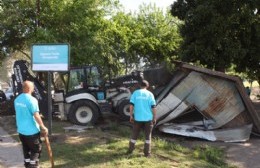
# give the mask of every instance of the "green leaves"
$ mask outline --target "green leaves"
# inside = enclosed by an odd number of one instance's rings
[[[177,58],[176,51],[179,46],[181,39],[178,33],[178,28],[179,24],[177,19],[172,17],[167,13],[164,14],[162,10],[156,8],[156,6],[149,5],[147,6],[142,6],[139,13],[136,16],[137,22],[139,26],[137,27],[141,35],[137,42],[134,46],[138,54],[146,60],[147,60],[150,65],[155,64],[167,61],[168,58]]]
[[[119,5],[117,0],[38,0],[21,0],[19,1],[5,1],[1,3],[0,17],[2,25],[0,27],[0,50],[6,54],[16,51],[22,51],[29,50],[31,45],[35,43],[69,43],[71,47],[71,66],[91,64],[98,64],[105,70],[111,69],[113,74],[116,75],[129,72],[134,68],[139,68],[141,60],[149,65],[152,65],[178,58],[177,57],[177,50],[181,41],[178,31],[179,21],[155,6],[149,5],[143,5],[140,9],[139,13],[124,13],[120,11]]]
[[[256,0],[248,1],[224,0],[198,0],[200,1],[189,0],[185,1],[179,0],[173,3],[171,11],[172,15],[182,19],[185,23],[181,29],[181,34],[184,39],[181,49],[181,54],[182,60],[189,62],[196,62],[198,61],[202,64],[210,68],[214,68],[217,70],[223,70],[231,66],[233,62],[236,66],[236,70],[240,72],[246,72],[256,74],[255,72],[259,72],[260,66],[259,62],[260,58],[259,51],[260,46],[259,37],[259,11]]]

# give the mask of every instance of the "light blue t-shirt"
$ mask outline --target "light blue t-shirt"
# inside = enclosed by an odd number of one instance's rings
[[[130,104],[131,102],[134,106],[134,117],[135,121],[150,121],[153,119],[152,106],[155,106],[156,104],[156,100],[155,102],[154,96],[151,92],[145,89],[141,89],[134,91],[130,99]]]
[[[26,93],[22,93],[15,99],[14,103],[16,114],[16,118],[17,132],[24,135],[32,135],[40,132],[40,127],[36,121],[34,117],[34,113],[37,112],[39,112],[39,108],[37,99],[32,96],[31,95]]]

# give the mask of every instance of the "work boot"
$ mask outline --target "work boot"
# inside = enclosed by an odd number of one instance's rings
[[[39,164],[38,161],[35,161],[31,160],[30,163],[30,167],[28,168],[39,168]]]
[[[144,146],[144,153],[145,157],[150,157],[151,155],[151,144],[149,143],[145,143]]]
[[[30,159],[24,159],[24,164],[25,168],[30,168]]]
[[[135,148],[135,140],[130,140],[129,144],[129,148],[127,152],[127,154],[129,154],[133,153],[133,152]]]

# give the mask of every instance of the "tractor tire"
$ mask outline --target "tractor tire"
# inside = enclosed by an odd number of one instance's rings
[[[95,124],[97,120],[99,117],[99,112],[98,108],[93,102],[86,100],[80,100],[75,102],[74,102],[70,108],[68,116],[68,119],[73,123],[79,125],[85,126],[91,124],[91,125]]]
[[[124,100],[119,104],[118,109],[118,113],[121,119],[121,120],[125,121],[130,119],[130,102],[127,98],[126,100]]]

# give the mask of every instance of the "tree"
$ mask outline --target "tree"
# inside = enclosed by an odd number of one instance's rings
[[[148,64],[156,64],[164,62],[169,62],[175,59],[179,59],[177,54],[180,43],[182,40],[179,33],[179,27],[181,23],[178,19],[173,17],[168,13],[163,13],[162,9],[157,8],[155,5],[151,5],[146,6],[146,5],[141,6],[140,11],[136,16],[137,22],[137,27],[139,30],[140,34],[133,45],[132,49],[133,48],[139,56],[148,62]]]
[[[137,35],[141,33],[136,29],[137,25],[136,20],[130,13],[126,14],[122,12],[118,12],[109,20],[108,20],[106,28],[100,32],[99,36],[97,43],[100,49],[97,49],[104,58],[105,64],[109,64],[110,67],[113,71],[114,75],[127,74],[128,70],[132,68],[134,64],[139,63],[135,51],[131,50],[130,49],[133,44],[135,40]]]
[[[94,39],[97,33],[103,26],[103,18],[112,12],[111,8],[117,5],[118,1],[114,0],[57,0],[47,0],[43,1],[37,0],[21,0],[19,1],[1,1],[0,16],[1,23],[0,30],[1,34],[0,41],[1,56],[6,55],[16,51],[24,52],[26,50],[30,50],[31,45],[35,43],[69,43],[71,46],[71,64],[74,65],[86,64],[91,63],[98,58],[103,59],[96,56]]]
[[[173,59],[177,58],[177,52],[181,39],[178,33],[178,20],[167,14],[163,14],[162,10],[159,9],[154,6],[143,6],[138,14],[126,13],[120,12],[118,5],[118,0],[27,0],[21,0],[19,1],[1,1],[0,18],[3,24],[0,25],[0,49],[3,54],[7,55],[16,51],[22,52],[30,58],[30,49],[32,44],[37,43],[69,43],[71,47],[71,57],[70,62],[72,66],[76,66],[90,64],[96,64],[101,66],[105,70],[112,69],[114,75],[126,73],[142,60],[144,60],[149,64],[161,63]]]
[[[144,5],[140,8],[138,13],[130,13],[118,12],[109,19],[104,30],[101,30],[96,43],[98,47],[97,51],[101,56],[102,54],[105,61],[100,64],[104,63],[112,68],[114,75],[126,74],[133,69],[139,68],[141,60],[145,60],[146,65],[153,65],[172,60],[177,58],[177,50],[180,44],[181,38],[178,32],[178,27],[179,23],[178,19],[172,17],[169,13],[165,14],[160,9],[155,6],[149,5]]]
[[[33,5],[31,1],[25,2],[27,1],[1,1],[0,4],[0,18],[1,22],[0,31],[0,55],[3,57],[9,55],[13,52],[18,51],[22,51],[25,47],[25,43],[28,39],[30,35],[29,34],[34,31],[35,24],[35,20],[32,20],[34,19],[36,14],[34,8],[34,3]]]
[[[21,0],[19,1],[0,1],[0,19],[2,24],[0,26],[0,57],[12,56],[14,52],[20,52],[27,56],[30,61],[30,49],[32,44],[39,43],[69,43],[71,47],[70,54],[71,52],[70,62],[71,66],[79,65],[94,64],[104,59],[96,52],[96,47],[95,39],[98,33],[104,26],[104,17],[108,16],[114,11],[110,9],[117,6],[118,0],[43,0]],[[39,80],[47,80],[45,73],[39,73]],[[1,64],[2,59],[0,61]]]
[[[226,0],[178,0],[172,4],[171,14],[186,22],[181,28],[181,34],[184,40],[181,49],[181,54],[182,60],[190,62],[198,62],[210,68],[214,68],[217,70],[224,71],[234,63],[237,71],[250,73],[257,72],[259,77],[260,62],[259,64],[260,57],[259,52],[260,45],[259,38],[259,5],[257,0],[246,1]]]
[[[50,1],[50,3],[43,5],[43,9],[41,11],[41,25],[42,29],[40,29],[38,35],[37,39],[43,39],[44,41],[55,42],[66,42],[70,44],[71,48],[71,65],[77,65],[96,64],[103,59],[98,53],[96,49],[96,38],[98,35],[98,33],[106,27],[106,22],[105,17],[110,15],[114,11],[110,9],[115,6],[117,1],[109,0],[102,1],[100,0],[88,0],[86,3],[86,0],[72,0],[68,1]]]

